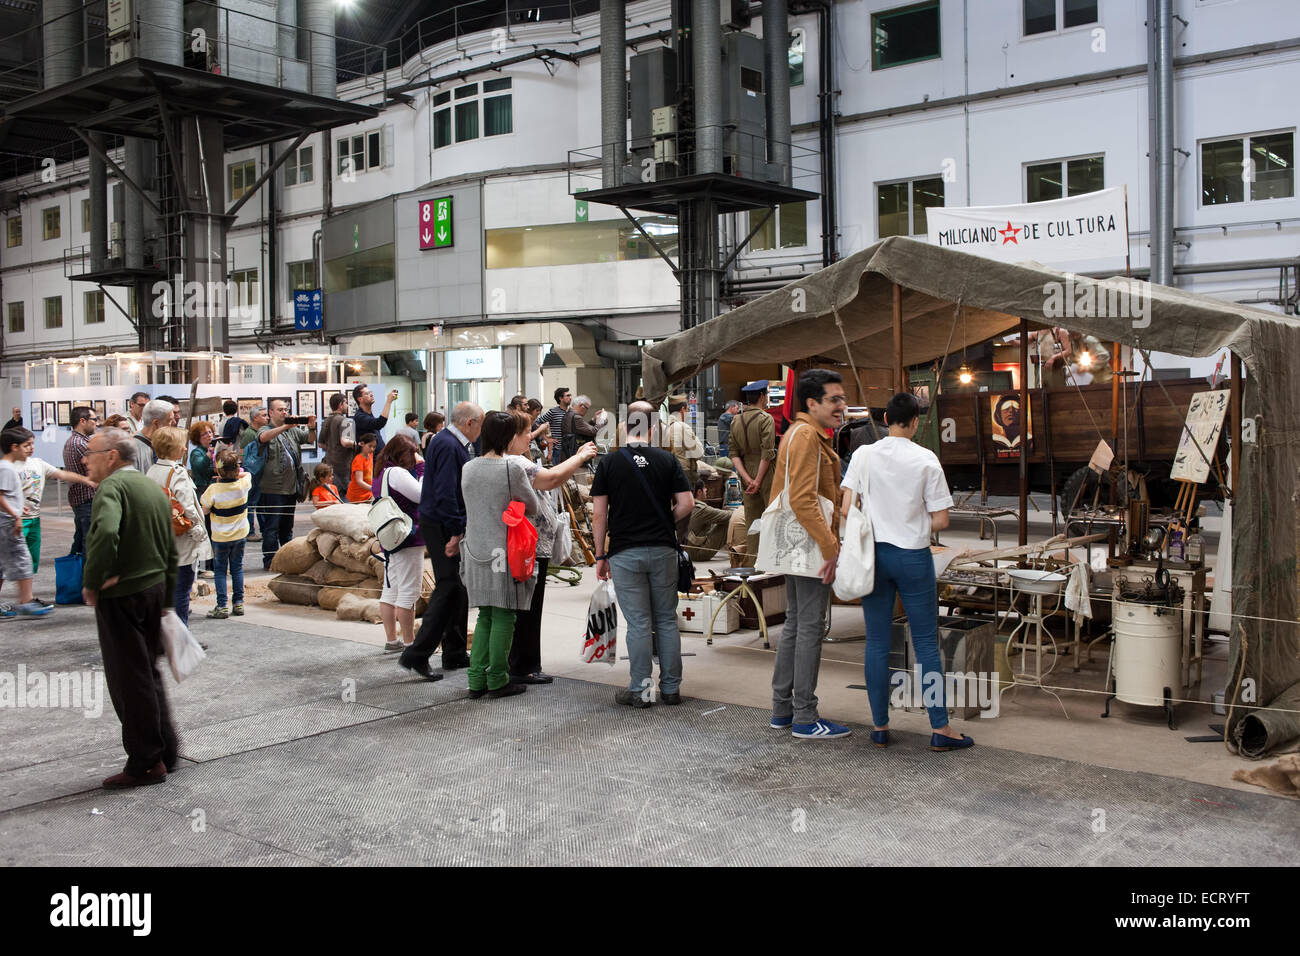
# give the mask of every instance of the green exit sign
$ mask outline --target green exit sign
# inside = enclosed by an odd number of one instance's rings
[[[588,201],[580,198],[575,198],[575,222],[587,222],[589,219],[589,214]],[[585,189],[578,189],[577,192],[585,191]]]
[[[421,250],[449,247],[454,245],[452,206],[452,197],[448,196],[427,200],[420,200],[419,205],[418,230]]]

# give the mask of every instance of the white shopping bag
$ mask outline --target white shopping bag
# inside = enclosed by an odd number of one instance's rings
[[[161,622],[162,641],[171,670],[176,680],[180,682],[192,673],[206,655],[199,643],[194,637],[186,625],[180,621],[173,609],[168,609],[164,612]]]
[[[617,655],[617,643],[618,621],[615,590],[611,579],[598,582],[589,605],[586,630],[580,657],[585,663],[602,662],[614,666]]]

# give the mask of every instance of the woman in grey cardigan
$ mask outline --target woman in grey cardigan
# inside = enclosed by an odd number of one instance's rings
[[[481,432],[483,454],[467,462],[462,472],[462,491],[466,513],[466,533],[460,545],[461,575],[471,604],[479,608],[467,676],[470,697],[477,699],[486,693],[496,699],[524,692],[527,687],[509,681],[508,662],[517,611],[529,609],[537,574],[524,581],[514,581],[507,559],[507,529],[502,516],[513,500],[524,503],[526,518],[535,522],[539,505],[526,472],[520,463],[504,457],[515,433],[515,418],[509,413],[496,411],[486,414]]]

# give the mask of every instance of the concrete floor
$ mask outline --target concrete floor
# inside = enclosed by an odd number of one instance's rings
[[[120,727],[109,706],[98,720],[67,709],[17,709],[0,712],[0,862],[9,864],[510,863],[907,863],[1219,865],[1228,854],[1243,865],[1292,863],[1300,846],[1300,804],[1231,782],[1231,770],[1248,765],[1217,744],[1184,741],[1217,721],[1206,704],[1182,704],[1179,729],[1171,733],[1157,710],[1115,704],[1109,721],[1099,718],[1103,658],[1067,680],[1080,689],[1060,698],[1025,687],[1003,697],[1000,717],[958,723],[980,746],[950,755],[927,750],[924,714],[896,714],[896,744],[883,752],[869,742],[861,664],[862,642],[825,645],[819,689],[822,715],[853,725],[854,736],[837,742],[802,742],[767,727],[771,657],[754,632],[684,640],[685,705],[634,711],[613,704],[611,686],[626,683],[627,663],[582,665],[578,650],[593,574],[578,587],[549,587],[542,656],[556,683],[504,701],[465,699],[463,670],[434,685],[411,679],[383,652],[380,626],[341,623],[325,612],[250,600],[248,617],[218,622],[201,619],[212,598],[195,600],[195,633],[210,646],[210,660],[172,694],[185,760],[166,785],[123,794],[98,790],[99,779],[121,768]],[[44,620],[0,622],[0,671],[94,669],[100,662],[91,609],[73,606]],[[53,595],[52,556],[66,551],[70,522],[54,513],[43,519],[47,565],[37,577],[37,595]],[[832,638],[862,634],[861,613],[852,607],[835,609]]]

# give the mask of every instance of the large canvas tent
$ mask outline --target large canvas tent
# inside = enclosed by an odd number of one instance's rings
[[[1209,357],[1229,349],[1247,368],[1242,407],[1248,426],[1241,444],[1232,529],[1234,614],[1230,648],[1228,742],[1237,751],[1256,758],[1300,741],[1300,628],[1297,624],[1297,485],[1300,475],[1300,378],[1293,370],[1300,348],[1300,322],[1283,316],[1169,288],[1123,279],[1098,280],[1064,274],[1035,264],[1006,264],[908,239],[892,237],[702,325],[677,334],[644,349],[642,376],[645,397],[660,400],[671,386],[720,361],[751,363],[837,362],[861,368],[896,368],[899,344],[903,366],[925,363],[1028,322],[1062,326],[1139,348],[1193,357]],[[901,339],[895,328],[895,296],[901,311]],[[954,322],[954,309],[963,311],[963,321]],[[1058,312],[1068,299],[1069,318]]]

